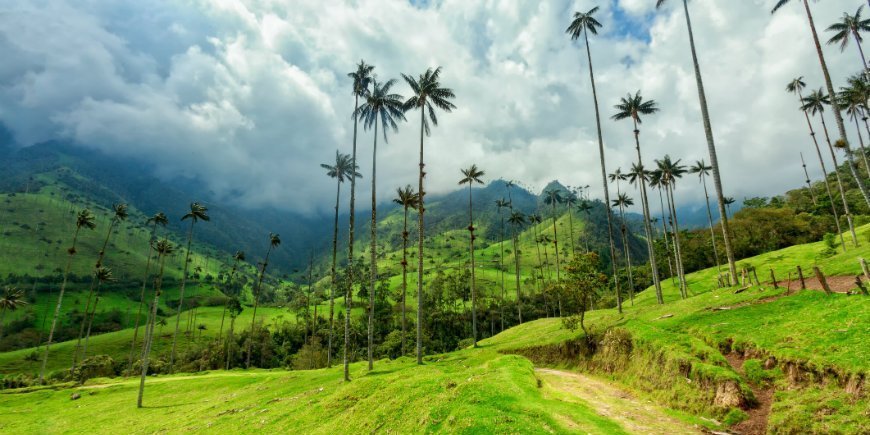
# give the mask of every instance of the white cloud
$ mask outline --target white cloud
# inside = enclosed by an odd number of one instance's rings
[[[301,210],[326,209],[331,185],[318,167],[338,150],[350,152],[352,96],[346,74],[361,57],[374,64],[380,78],[398,78],[400,73],[418,74],[430,66],[443,65],[443,84],[456,90],[456,112],[439,116],[439,126],[426,141],[430,192],[454,189],[460,167],[476,161],[492,177],[518,179],[539,188],[552,179],[601,190],[594,122],[584,50],[563,33],[574,10],[589,10],[595,1],[537,2],[443,0],[423,9],[391,0],[364,0],[326,5],[317,0],[198,0],[131,3],[15,0],[0,6],[0,49],[8,58],[0,66],[0,118],[27,144],[64,134],[96,148],[158,162],[162,173],[199,177],[226,199],[252,205],[268,204]],[[690,5],[727,195],[738,197],[775,194],[800,185],[802,178],[797,151],[811,151],[793,96],[783,92],[786,81],[802,74],[811,86],[821,86],[821,76],[802,8],[796,3],[771,16],[772,1],[724,2],[695,0]],[[651,20],[649,39],[620,33],[628,23],[616,23],[612,2],[602,2],[603,33],[591,40],[610,170],[629,166],[634,157],[630,126],[608,119],[619,97],[637,90],[660,103],[662,114],[644,120],[641,139],[646,163],[667,153],[688,162],[707,157],[682,7],[677,1],[656,13],[652,0],[621,0],[617,3],[634,19]],[[387,144],[379,144],[379,194],[383,197],[415,177],[420,122],[413,114]],[[854,47],[841,54],[836,47],[824,47],[835,81],[859,69]],[[854,3],[843,0],[830,0],[813,6],[820,31]],[[365,175],[371,170],[371,133],[360,130],[359,162]],[[678,202],[697,202],[703,195],[693,179],[678,186]],[[367,183],[362,183],[360,195],[368,195]]]

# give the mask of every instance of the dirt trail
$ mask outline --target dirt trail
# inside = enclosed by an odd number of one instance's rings
[[[626,432],[638,434],[700,434],[705,432],[700,428],[676,419],[666,414],[662,408],[634,397],[628,392],[606,382],[582,374],[545,368],[535,368],[536,372],[545,385],[555,391],[561,400],[583,402],[597,411],[597,413],[614,421],[621,425]]]
[[[748,418],[732,427],[732,430],[743,435],[763,435],[767,433],[768,420],[771,410],[774,390],[771,386],[762,386],[754,385],[750,383],[750,387],[758,403],[754,408],[746,410]],[[726,359],[735,371],[744,376],[743,364],[746,360],[742,354],[734,353],[724,354]]]

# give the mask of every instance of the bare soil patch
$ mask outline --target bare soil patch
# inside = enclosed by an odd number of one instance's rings
[[[767,385],[759,386],[750,383],[750,387],[757,402],[756,406],[745,410],[748,415],[747,420],[739,423],[731,428],[736,433],[747,435],[763,435],[767,433],[768,418],[770,414],[773,401],[773,388]],[[724,355],[728,362],[736,371],[742,375],[744,374],[743,365],[745,358],[742,354],[732,352]]]

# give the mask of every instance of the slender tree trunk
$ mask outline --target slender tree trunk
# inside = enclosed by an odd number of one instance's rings
[[[77,239],[80,229],[77,225],[74,235],[72,245],[69,251],[67,262],[64,272],[62,284],[59,293],[58,298],[49,332],[48,339],[44,348],[43,353],[39,377],[39,384],[43,383],[46,365],[50,348],[59,317],[66,285],[67,285],[69,273],[71,268],[72,261],[76,251],[75,250]]]
[[[861,45],[861,41],[858,37],[858,34],[854,32],[851,32],[853,36],[856,43],[856,45],[859,51],[862,62],[863,68],[866,71],[868,67],[866,59]],[[870,1],[867,2],[870,3]]]
[[[711,235],[711,240],[714,257],[716,264],[717,268],[717,272],[721,272],[720,261],[718,255],[718,251],[716,242],[715,238],[715,234],[712,217],[712,213],[710,205],[709,196],[706,184],[706,179],[703,173],[701,175],[701,181],[704,189],[707,215],[709,227]],[[815,202],[815,196],[813,195],[814,204]]]
[[[218,339],[217,340],[219,344],[222,337],[222,333],[225,317],[230,299],[229,297],[225,303],[221,319],[221,322]],[[234,260],[234,264],[230,274],[226,282],[231,284],[236,271],[238,267],[238,260]]]
[[[520,259],[518,235],[515,228],[513,231],[513,240],[515,263],[516,287],[517,304],[519,325],[523,323],[522,314],[522,302],[520,282]]]
[[[622,313],[622,307],[619,282],[616,261],[616,251],[613,233],[613,217],[610,205],[609,189],[607,181],[607,174],[605,160],[605,153],[601,125],[599,106],[597,96],[597,91],[594,78],[593,67],[587,32],[584,28],[584,39],[586,47],[589,72],[595,110],[597,138],[598,138],[599,154],[607,222],[608,230],[608,237],[613,279],[614,279],[616,299],[618,311]]]
[[[470,286],[472,302],[471,306],[472,314],[472,323],[473,347],[477,348],[477,335],[478,337],[476,310],[475,267],[474,242],[475,241],[473,217],[472,192],[472,181],[469,181],[469,228],[468,228],[470,236],[470,263],[471,267],[470,282]]]
[[[557,222],[556,207],[556,202],[554,201],[552,205],[553,218],[554,242],[554,247],[556,263],[556,270],[557,282],[561,283],[560,272],[560,260],[558,248]]]
[[[128,361],[128,370],[125,377],[132,374],[134,353],[138,336],[139,322],[142,310],[144,304],[145,292],[150,271],[150,266],[152,257],[153,249],[151,242],[156,236],[157,222],[155,222],[152,230],[151,237],[149,241],[149,246],[145,270],[145,274],[140,292],[140,300],[138,306],[137,313],[135,321],[134,334],[131,344],[130,354]]]
[[[800,155],[803,170],[805,174],[806,182],[814,207],[817,207],[818,205],[817,199],[811,182],[807,167],[801,152]]]
[[[674,283],[674,278],[676,275],[674,272],[674,267],[672,263],[670,253],[672,245],[669,240],[668,221],[666,217],[663,196],[661,186],[659,186],[658,191],[660,199],[660,208],[665,246],[666,260],[667,258],[669,276],[670,276],[672,284]]]
[[[541,282],[539,290],[540,293],[543,294],[544,283],[543,276],[543,266],[540,247],[540,243],[538,234],[537,229],[537,223],[533,223],[534,243],[537,251],[538,263],[538,272],[540,275],[540,282]],[[537,275],[535,281],[538,282]]]
[[[851,157],[851,150],[848,144],[848,140],[842,115],[836,95],[816,30],[808,1],[804,0],[804,4],[811,31],[823,74],[828,93],[831,97],[831,105],[834,115],[840,138],[846,146],[846,152],[848,165],[857,185],[863,196],[866,202],[870,207],[870,196],[863,181],[858,175]],[[854,229],[851,224],[851,218],[850,214],[847,210],[845,213],[854,234]],[[855,241],[857,247],[857,238]]]
[[[839,171],[839,166],[835,151],[832,144],[826,125],[824,118],[824,114],[820,112],[820,119],[832,159],[834,165],[834,169],[840,194],[843,204],[844,212],[855,247],[858,247],[859,245],[855,229],[853,223],[848,203],[845,192],[845,188],[842,181]],[[857,174],[853,173],[853,177],[855,177],[857,182]],[[849,151],[847,149],[847,159],[849,155]]]
[[[628,274],[628,282],[632,307],[633,303],[634,288],[629,245],[628,243],[627,228],[625,224],[624,210],[622,205],[620,204],[619,208],[620,214],[622,239],[624,255],[626,260],[626,266]]]
[[[246,368],[250,370],[251,363],[252,343],[255,337],[256,327],[256,314],[258,306],[262,283],[268,264],[269,257],[273,246],[270,241],[270,244],[261,269],[255,290],[254,299],[254,307],[252,315],[250,338],[247,343],[246,358]]]
[[[736,263],[732,247],[730,230],[724,200],[724,196],[717,156],[707,102],[699,63],[696,51],[690,16],[687,4],[687,0],[683,0],[684,9],[690,44],[691,51],[704,127],[712,169],[714,185],[716,190],[720,216],[720,221],[723,233],[723,239],[731,275],[736,277]]]
[[[650,216],[645,177],[640,177],[640,188],[643,211],[645,232],[647,240],[647,244],[652,275],[656,293],[657,301],[660,304],[664,304],[655,255],[652,242],[652,231],[650,221]],[[634,134],[638,159],[638,166],[643,168],[640,146],[639,137],[640,132],[637,125],[637,121],[635,118],[634,123]]]
[[[673,216],[674,234],[674,238],[676,249],[676,262],[678,266],[678,270],[681,289],[681,293],[684,299],[688,297],[688,289],[685,277],[684,265],[682,259],[680,238],[679,231],[678,217],[676,213],[675,205],[675,201],[673,193],[673,181],[667,185],[668,196],[669,195],[671,211]]]
[[[402,330],[401,351],[403,356],[406,355],[406,333],[407,329],[406,325],[407,321],[406,316],[407,277],[407,269],[408,261],[407,254],[408,236],[409,236],[407,228],[408,220],[408,205],[404,205],[404,218],[402,238],[402,248],[403,252],[402,269]]]
[[[183,310],[184,294],[188,272],[189,259],[190,255],[195,218],[192,217],[188,235],[187,247],[184,261],[182,279],[180,289],[178,306],[177,310],[175,330],[173,337],[170,356],[170,373],[174,373],[174,364],[177,341],[177,337],[179,332],[181,312]]]
[[[354,279],[353,272],[354,259],[353,254],[354,249],[355,199],[355,184],[356,178],[352,173],[351,180],[349,214],[349,231],[348,254],[347,279],[345,294],[345,309],[344,332],[343,356],[344,374],[344,381],[350,381],[349,366],[350,314],[351,314],[353,279]],[[357,115],[358,105],[358,95],[355,94],[354,124],[351,168],[352,172],[356,172],[356,148],[358,119]]]
[[[500,242],[499,247],[500,251],[499,258],[499,266],[501,281],[501,298],[499,306],[500,313],[501,327],[500,331],[504,331],[505,327],[504,311],[505,293],[505,281],[504,258],[504,218],[501,213],[501,209],[499,206],[500,228]]]
[[[823,172],[823,180],[831,203],[831,207],[838,235],[840,239],[842,248],[845,253],[846,249],[846,246],[837,211],[835,198],[828,179],[828,172],[819,146],[817,137],[811,122],[809,114],[807,110],[802,110],[805,116],[810,133],[811,138],[812,138],[820,165]],[[803,102],[802,92],[798,91],[799,101]]]
[[[94,293],[96,284],[97,286],[96,270],[101,266],[104,259],[109,240],[116,222],[115,217],[110,220],[109,228],[98,256],[94,269],[94,274],[92,277],[85,309],[85,314],[80,325],[80,329],[74,351],[72,365],[70,371],[71,374],[77,365],[78,361],[78,357],[81,349],[81,342],[84,337],[85,329]]]
[[[568,213],[569,221],[569,227],[571,247],[572,256],[576,256],[576,252],[573,227],[573,216],[572,209],[570,203],[566,205]]]
[[[420,155],[418,196],[419,194],[418,213],[418,267],[417,290],[417,333],[416,354],[418,366],[422,364],[422,311],[423,271],[424,225],[424,211],[425,213],[424,199],[425,193],[423,183],[425,174],[424,153],[424,130],[425,112],[421,106]]]
[[[232,347],[234,343],[234,324],[236,316],[231,314],[231,320],[229,328],[228,335],[226,343],[226,351],[227,357],[225,370],[230,370],[230,363],[232,355]]]
[[[145,382],[150,362],[150,353],[153,342],[153,332],[156,321],[157,310],[162,284],[162,279],[164,272],[165,256],[158,254],[158,260],[160,267],[158,277],[155,286],[154,299],[151,306],[151,311],[146,332],[146,337],[143,344],[142,367],[137,403],[137,408],[142,408]]]
[[[84,338],[84,343],[82,353],[82,362],[87,356],[87,350],[89,342],[89,338],[91,333],[92,324],[96,314],[97,305],[100,300],[99,293],[99,283],[96,291],[97,295],[93,304],[93,308],[89,316],[86,315],[87,321],[87,325],[86,334]]]
[[[371,287],[369,293],[368,326],[368,369],[373,371],[373,330],[375,295],[377,283],[377,231],[376,208],[376,160],[378,123],[375,119],[374,128],[373,159],[372,164],[372,199],[371,222],[370,261],[370,277]]]
[[[327,359],[327,367],[331,367],[332,363],[333,344],[334,334],[334,310],[335,290],[337,283],[336,274],[337,252],[338,226],[340,199],[340,193],[341,179],[339,173],[337,184],[336,199],[334,219],[334,226],[332,246],[331,280],[329,318],[329,333]],[[351,177],[355,177],[356,172],[356,168],[352,168]]]
[[[856,127],[856,131],[859,141],[862,157],[863,162],[865,166],[865,172],[867,172],[870,178],[870,167],[868,164],[866,152],[862,134],[860,129],[860,125],[858,121],[857,112],[853,117]]]

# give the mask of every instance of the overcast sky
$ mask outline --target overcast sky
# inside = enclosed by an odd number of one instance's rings
[[[226,201],[254,206],[273,205],[305,212],[329,209],[334,187],[318,165],[332,160],[336,149],[349,154],[353,127],[351,85],[346,75],[361,58],[374,65],[379,80],[423,73],[427,67],[443,66],[442,84],[455,90],[457,111],[439,116],[439,125],[425,141],[429,192],[454,190],[461,168],[477,162],[489,179],[516,179],[537,190],[553,179],[572,186],[591,185],[593,197],[602,195],[593,109],[584,51],[564,33],[574,11],[600,6],[601,34],[591,39],[609,169],[628,167],[634,158],[630,123],[609,120],[620,97],[637,90],[660,105],[661,113],[644,119],[640,140],[647,163],[667,153],[686,162],[708,159],[681,2],[674,0],[656,12],[653,0],[499,1],[442,0],[418,1],[362,0],[345,2],[314,0],[4,0],[0,6],[0,117],[23,146],[54,138],[66,138],[119,155],[141,158],[160,164],[160,177],[187,176],[201,179]],[[803,75],[810,89],[822,86],[821,73],[801,3],[796,0],[771,17],[772,0],[692,0],[690,6],[727,196],[776,195],[803,182],[798,152],[803,151],[814,178],[821,173],[794,96],[783,91],[788,80]],[[379,143],[378,192],[386,200],[397,186],[416,182],[419,118],[411,115],[387,144]],[[836,45],[823,48],[836,86],[861,66],[854,42],[842,54]],[[845,11],[853,12],[864,0],[827,0],[811,3],[820,33]],[[370,195],[372,133],[360,131],[358,150],[364,182],[359,194]],[[679,183],[676,195],[681,204],[695,204],[704,196],[694,176]],[[406,96],[410,89],[401,82],[393,89]]]

